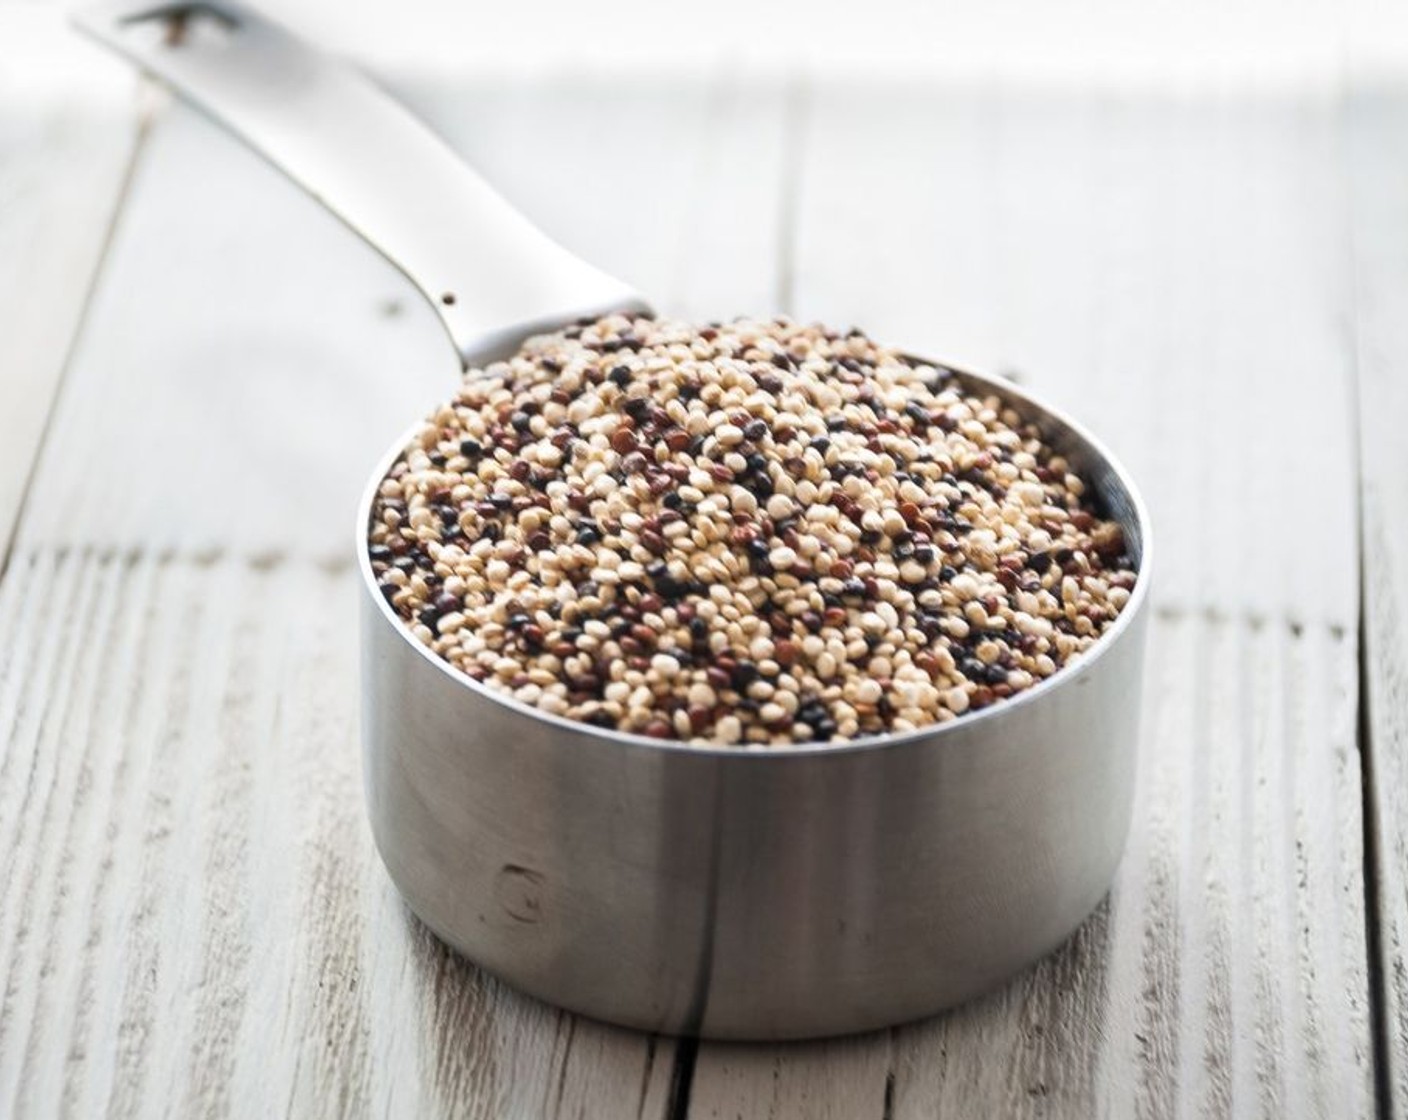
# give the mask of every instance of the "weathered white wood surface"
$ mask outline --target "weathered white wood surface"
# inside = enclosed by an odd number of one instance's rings
[[[776,310],[858,324],[921,350],[1012,370],[1103,432],[1146,486],[1158,527],[1158,585],[1136,821],[1112,897],[1068,946],[1002,990],[939,1019],[855,1039],[778,1047],[677,1044],[578,1020],[520,997],[443,950],[407,916],[377,863],[362,816],[357,766],[351,508],[375,455],[454,376],[448,349],[406,284],[261,164],[179,109],[158,121],[145,147],[36,472],[0,600],[0,1114],[780,1116],[1363,1116],[1374,1110],[1357,740],[1357,627],[1352,367],[1342,328],[1351,303],[1336,104],[1312,97],[1098,98],[740,78],[725,72],[714,83],[407,88],[406,95],[552,233],[689,316]]]
[[[0,556],[6,550],[58,381],[88,294],[136,141],[139,114],[134,110],[135,79],[119,65],[68,35],[52,12],[0,7],[0,203],[0,373],[5,393],[0,411]]]
[[[1359,370],[1359,402],[1362,487],[1360,510],[1364,588],[1364,721],[1371,779],[1368,789],[1377,911],[1379,975],[1375,978],[1384,999],[1384,1075],[1393,1117],[1408,1117],[1408,629],[1408,441],[1408,204],[1408,87],[1390,85],[1361,88],[1349,114],[1356,302],[1356,353]]]

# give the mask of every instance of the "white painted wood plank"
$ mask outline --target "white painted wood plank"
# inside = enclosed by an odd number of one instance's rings
[[[354,502],[379,451],[454,382],[454,361],[433,321],[398,276],[261,163],[179,108],[153,128],[54,418],[0,596],[0,990],[0,1114],[147,1115],[665,1115],[672,1106],[675,1044],[577,1019],[521,997],[448,951],[409,917],[378,863],[363,819],[356,734],[355,578],[350,567]],[[744,107],[729,77],[660,102],[602,93],[628,128],[617,144],[574,154],[575,193],[556,195],[599,214],[601,229],[639,229],[637,204],[654,199],[664,208],[644,236],[621,238],[609,265],[654,280],[664,305],[697,307],[772,280],[779,175],[766,112],[734,136],[729,120]],[[530,135],[571,137],[583,122],[561,92],[505,98],[511,118]],[[612,165],[629,153],[632,135],[653,136],[656,155],[687,173],[621,192]],[[547,179],[552,150],[519,143],[517,131],[480,138],[475,154],[493,178],[528,160]],[[731,280],[690,265],[713,251],[707,240],[723,227],[745,266]],[[442,109],[447,119],[487,120],[500,91],[470,90]],[[732,208],[719,215],[701,175]]]
[[[795,265],[798,314],[863,325],[920,351],[1021,371],[1027,384],[1088,421],[1134,469],[1152,505],[1159,554],[1137,806],[1130,845],[1110,899],[1066,947],[1003,989],[943,1017],[856,1042],[824,1059],[828,1079],[854,1093],[852,1115],[879,1115],[888,1078],[891,1116],[1366,1116],[1373,1111],[1356,710],[1356,562],[1351,371],[1341,326],[1348,302],[1336,108],[1330,99],[1220,96],[1140,99],[818,86],[807,115]],[[696,1060],[692,1098],[697,1116],[748,1114],[761,1101],[773,1116],[811,1116],[810,1078],[792,1072],[823,1062],[821,1047],[776,1047],[747,1056],[756,1077],[741,1078],[733,1049],[703,1045]]]
[[[688,1116],[713,1120],[736,1117],[806,1117],[810,1120],[850,1120],[888,1115],[891,1032],[885,1031],[861,1036],[782,1046],[731,1044],[704,1044],[699,1052],[691,1085]]]
[[[1355,332],[1357,344],[1362,481],[1361,505],[1364,587],[1364,725],[1369,763],[1379,949],[1377,981],[1383,1002],[1386,1072],[1391,1116],[1408,1118],[1408,519],[1408,446],[1403,437],[1408,418],[1408,321],[1404,315],[1408,276],[1408,87],[1360,82],[1349,105],[1356,305]]]
[[[137,141],[138,115],[134,77],[67,33],[57,11],[0,6],[0,43],[4,43],[5,65],[0,67],[0,371],[4,385],[4,406],[0,408],[0,556],[6,551],[58,382],[80,318]]]

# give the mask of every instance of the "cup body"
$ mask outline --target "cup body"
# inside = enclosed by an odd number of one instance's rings
[[[699,748],[607,731],[541,714],[469,680],[415,641],[376,589],[364,545],[371,493],[361,511],[363,734],[366,792],[373,833],[385,864],[411,909],[444,940],[521,990],[583,1014],[643,1029],[737,1039],[795,1039],[876,1028],[935,1012],[991,987],[1062,943],[1106,894],[1126,841],[1133,797],[1149,567],[1148,517],[1125,474],[1084,431],[1005,384],[963,372],[972,389],[995,391],[1042,425],[1124,527],[1141,578],[1119,619],[1088,653],[1030,691],[941,726],[841,745],[762,749]]]

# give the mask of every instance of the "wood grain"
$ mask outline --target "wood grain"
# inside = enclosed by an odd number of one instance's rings
[[[1408,285],[1408,216],[1402,211],[1408,194],[1408,90],[1399,84],[1362,83],[1356,90],[1349,112],[1356,318],[1355,328],[1359,397],[1361,492],[1365,730],[1370,776],[1370,813],[1379,957],[1376,980],[1383,1002],[1384,1077],[1391,1116],[1408,1117],[1408,521],[1408,451],[1402,435],[1408,416],[1408,325],[1403,314]]]
[[[1160,550],[1136,819],[1115,891],[1067,946],[999,991],[936,1019],[854,1039],[794,1046],[683,1045],[604,1027],[525,999],[447,951],[406,914],[376,859],[360,806],[350,513],[369,466],[405,423],[452,384],[450,351],[406,284],[264,166],[178,109],[153,128],[76,347],[0,594],[0,1115],[876,1116],[1364,1116],[1373,1111],[1356,710],[1357,614],[1352,370],[1341,327],[1349,305],[1337,106],[1328,97],[1233,93],[1135,99],[847,82],[823,75],[775,82],[725,70],[710,82],[399,87],[463,150],[559,238],[688,315],[788,309],[1019,375],[1105,435],[1148,489]]]

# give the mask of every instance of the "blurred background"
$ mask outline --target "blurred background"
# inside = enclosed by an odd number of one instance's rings
[[[562,2],[469,5],[413,0],[392,6],[364,1],[294,0],[273,6],[287,24],[376,69],[465,78],[473,74],[512,75],[548,70],[660,76],[737,66],[769,69],[808,64],[825,73],[912,74],[939,80],[1012,80],[1175,88],[1195,83],[1231,82],[1251,86],[1341,81],[1351,71],[1398,71],[1405,59],[1403,6],[1378,0],[1334,4],[1324,0],[1239,0],[1235,3],[1089,0],[1053,4],[1008,0],[983,5],[886,0],[857,4],[722,0],[708,5],[658,4],[634,0],[588,5]],[[5,0],[6,55],[23,56],[40,46],[37,36],[61,23],[64,5],[41,0]],[[51,68],[50,80],[62,84],[69,76]]]

